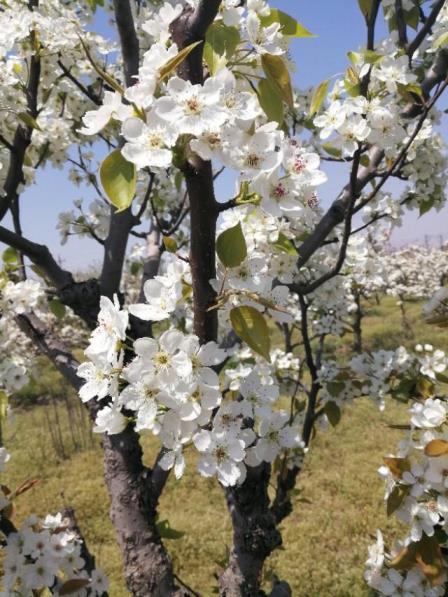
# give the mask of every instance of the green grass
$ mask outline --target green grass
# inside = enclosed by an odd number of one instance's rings
[[[393,450],[402,433],[388,428],[387,423],[406,422],[406,406],[390,402],[382,414],[366,399],[346,409],[338,428],[318,431],[299,480],[300,495],[296,496],[294,512],[282,525],[284,548],[275,552],[266,565],[266,581],[272,572],[291,583],[294,597],[353,597],[370,595],[362,579],[367,546],[379,526],[392,538],[397,531],[396,523],[386,518],[383,497],[384,487],[376,472],[385,454]],[[108,513],[108,500],[102,477],[102,457],[99,439],[90,437],[88,421],[77,426],[83,430],[76,439],[72,437],[66,403],[62,401],[55,408],[52,404],[17,410],[7,428],[5,442],[13,455],[5,481],[12,488],[30,476],[41,480],[36,488],[18,499],[16,516],[18,521],[31,512],[42,514],[56,511],[65,505],[74,506],[91,550],[96,553],[99,565],[105,569],[111,581],[111,597],[127,596],[122,574],[120,557]],[[183,479],[176,481],[171,477],[161,500],[159,517],[168,519],[172,527],[185,533],[181,539],[166,542],[175,564],[176,574],[204,596],[212,595],[220,568],[216,561],[223,559],[231,538],[231,528],[222,492],[215,481],[198,477],[192,464]],[[420,304],[409,306],[409,318],[413,324],[415,339],[406,338],[401,329],[399,312],[392,299],[385,299],[365,321],[365,341],[368,348],[394,348],[402,343],[411,348],[416,342],[428,342],[448,350],[447,332],[427,326],[419,320]],[[59,443],[49,435],[49,420],[54,422],[57,412],[65,453],[63,458]],[[143,440],[147,464],[152,463],[157,446],[149,437]],[[351,339],[348,335],[333,349],[342,355]],[[54,374],[48,371],[39,383],[53,379]],[[75,450],[74,441],[83,444],[83,451]]]

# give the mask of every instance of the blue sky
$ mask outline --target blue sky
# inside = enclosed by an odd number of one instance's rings
[[[297,67],[294,77],[295,83],[300,87],[315,85],[328,78],[344,71],[347,65],[346,53],[350,50],[356,50],[365,40],[365,26],[356,0],[271,0],[271,5],[291,14],[315,34],[315,38],[294,40],[292,50]],[[58,212],[71,209],[72,199],[83,197],[87,205],[95,196],[89,189],[78,189],[68,182],[65,172],[47,167],[37,174],[37,184],[27,189],[23,195],[22,206],[24,234],[34,241],[46,243],[67,268],[81,269],[101,259],[102,248],[94,241],[71,238],[65,246],[60,246],[58,233],[55,229]],[[396,232],[393,239],[395,244],[402,244],[412,241],[422,241],[426,235],[448,237],[447,219],[448,208],[437,214],[429,214],[421,218],[414,214],[407,215],[402,228]],[[347,175],[343,168],[333,165],[325,168],[330,179],[319,190],[320,199],[325,206],[333,200],[347,181]],[[233,183],[230,177],[224,176],[217,186],[217,194],[220,199],[227,199],[233,195]],[[105,35],[111,34],[104,11],[99,9],[95,22],[96,29]],[[385,27],[381,20],[378,30],[379,37],[385,34]],[[441,108],[447,108],[446,99],[442,98]]]

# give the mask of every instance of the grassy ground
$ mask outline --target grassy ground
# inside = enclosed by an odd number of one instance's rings
[[[300,493],[297,497],[294,512],[283,524],[284,549],[276,551],[266,566],[267,578],[274,573],[290,582],[295,597],[353,597],[369,595],[362,578],[367,545],[378,526],[391,536],[397,531],[394,522],[386,519],[383,498],[383,485],[376,472],[384,454],[393,450],[402,433],[388,428],[386,424],[406,421],[406,406],[389,403],[384,413],[379,413],[366,399],[346,411],[340,424],[336,429],[318,431],[299,482]],[[102,478],[102,461],[99,440],[90,436],[88,423],[83,424],[76,409],[67,410],[67,402],[57,404],[18,410],[8,427],[5,442],[12,454],[12,461],[6,481],[11,488],[31,475],[42,480],[33,491],[21,497],[17,505],[17,519],[33,512],[43,514],[69,504],[75,508],[86,538],[111,580],[111,597],[127,596],[122,576],[120,559],[108,513],[108,501]],[[161,502],[160,519],[168,519],[172,527],[185,533],[181,539],[167,541],[178,575],[204,596],[213,595],[219,565],[230,542],[230,526],[221,491],[214,481],[200,478],[191,468],[181,481],[170,480]],[[420,305],[410,305],[409,314],[416,338],[406,338],[401,329],[399,312],[390,298],[372,309],[366,321],[365,344],[371,348],[394,348],[401,343],[411,346],[418,342],[428,342],[448,350],[448,334],[424,325],[419,319]],[[144,440],[145,454],[149,464],[154,458],[155,446],[149,438]],[[69,422],[75,418],[83,431],[73,436]],[[50,435],[49,427],[60,427],[60,436]],[[52,378],[47,374],[45,384]],[[83,446],[81,452],[74,444]],[[344,345],[336,350],[344,352]]]

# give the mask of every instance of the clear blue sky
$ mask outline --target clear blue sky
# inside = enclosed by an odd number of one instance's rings
[[[271,0],[271,5],[291,14],[315,34],[316,38],[295,40],[292,48],[297,67],[295,82],[300,87],[315,85],[327,78],[344,71],[347,65],[346,53],[350,50],[355,50],[364,43],[365,28],[357,0]],[[55,229],[58,212],[70,209],[73,199],[83,197],[87,204],[94,198],[93,192],[87,189],[77,189],[67,181],[66,172],[47,168],[37,174],[37,184],[29,188],[23,195],[22,208],[24,233],[32,240],[46,243],[67,267],[80,269],[93,262],[100,262],[102,248],[94,241],[71,238],[63,248],[59,243],[59,236]],[[443,235],[448,238],[447,218],[448,208],[437,214],[429,214],[420,219],[415,215],[406,216],[403,228],[394,235],[394,243],[399,244],[423,239],[425,235]],[[327,169],[329,181],[319,189],[322,203],[327,206],[347,181],[347,175],[338,167],[333,165]],[[217,187],[218,198],[226,199],[233,195],[233,185],[230,177],[224,177]],[[110,29],[103,11],[99,9],[95,24],[100,33],[110,36]],[[379,36],[386,34],[382,22],[378,32]],[[447,99],[442,99],[442,109],[447,107]]]

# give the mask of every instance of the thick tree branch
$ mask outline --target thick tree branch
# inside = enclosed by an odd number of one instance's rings
[[[111,206],[110,230],[104,245],[105,250],[100,281],[101,293],[110,298],[119,291],[126,249],[130,231],[134,223],[131,207],[122,212],[117,212],[115,208]],[[135,29],[130,0],[114,0],[113,4],[114,8],[115,18],[120,39],[125,81],[127,87],[132,86],[136,81],[139,65],[139,44]]]
[[[266,559],[282,542],[281,535],[276,526],[274,517],[269,508],[269,498],[267,490],[271,473],[270,466],[266,463],[262,463],[258,467],[247,467],[247,477],[242,485],[228,488],[225,491],[229,511],[231,515],[233,527],[233,543],[228,565],[219,579],[220,596],[225,597],[236,597],[261,595],[260,590],[261,577],[264,563]]]
[[[33,314],[19,315],[15,319],[22,332],[31,340],[38,351],[49,359],[60,373],[70,384],[77,392],[84,381],[78,377],[77,370],[79,363],[68,349],[58,340],[51,335],[45,325],[38,317]]]
[[[139,66],[139,43],[135,28],[131,5],[129,0],[113,0],[115,19],[119,36],[122,54],[126,87],[131,87],[135,82],[135,76],[137,75]]]
[[[202,343],[217,339],[217,310],[207,311],[215,298],[215,293],[208,281],[216,277],[216,262],[215,249],[216,223],[218,215],[218,208],[214,192],[212,162],[203,160],[192,153],[183,167],[190,206],[191,229],[190,246],[190,260],[193,285],[194,331]],[[217,0],[201,0],[195,11],[186,10],[172,26],[173,40],[182,48],[195,41],[203,41],[207,30],[216,16],[221,2]],[[204,80],[202,62],[203,44],[200,44],[186,59],[179,70],[179,75],[195,84],[202,84]]]
[[[403,48],[405,48],[407,44],[407,26],[404,12],[403,7],[402,0],[395,0],[395,14],[398,32],[399,45]]]
[[[69,285],[75,283],[71,273],[63,269],[56,261],[46,246],[33,242],[18,234],[9,230],[0,225],[0,241],[22,253],[27,256],[30,260],[42,270],[51,282],[58,290],[64,288]]]

